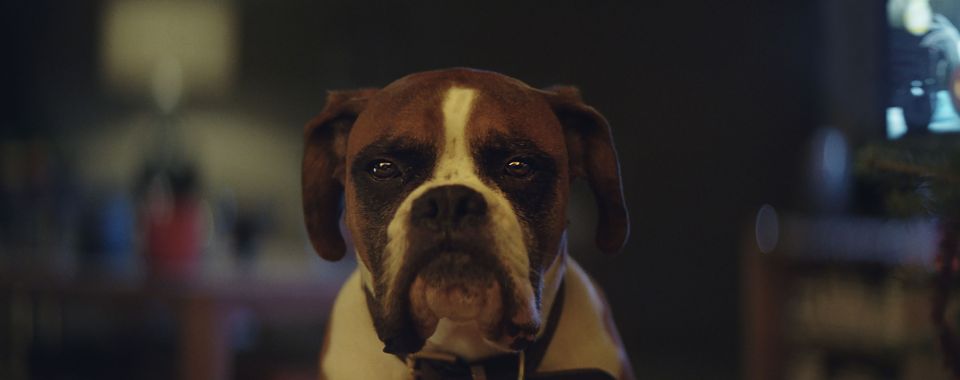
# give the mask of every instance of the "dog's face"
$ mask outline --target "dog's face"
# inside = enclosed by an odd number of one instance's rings
[[[418,351],[444,318],[454,321],[475,323],[488,342],[516,350],[530,342],[540,329],[544,275],[563,251],[569,181],[578,176],[587,177],[597,197],[600,214],[597,242],[605,252],[620,249],[628,231],[616,157],[604,118],[582,103],[574,90],[541,91],[496,73],[456,69],[415,74],[399,80],[382,89],[332,93],[323,112],[307,125],[303,175],[303,193],[306,221],[313,245],[322,256],[336,261],[346,249],[338,228],[340,198],[344,201],[343,222],[359,257],[374,325],[388,352],[402,354]]]

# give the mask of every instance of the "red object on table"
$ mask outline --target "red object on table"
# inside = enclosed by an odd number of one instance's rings
[[[156,276],[164,278],[188,278],[193,276],[197,271],[203,237],[200,201],[194,197],[183,197],[170,202],[165,202],[161,200],[151,200],[147,206],[145,244],[150,273]]]

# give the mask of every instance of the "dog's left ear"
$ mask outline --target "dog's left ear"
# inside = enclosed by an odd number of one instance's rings
[[[596,231],[595,242],[600,250],[609,253],[616,252],[623,248],[629,234],[629,219],[623,195],[619,165],[609,125],[605,117],[593,108],[583,103],[577,88],[569,86],[554,86],[544,90],[544,94],[564,129],[570,168],[571,180],[581,177],[586,178],[594,194],[598,208],[598,223]]]
[[[349,91],[335,91],[328,94],[326,105],[320,113],[306,124],[304,131],[305,144],[302,168],[302,194],[305,222],[310,239],[315,250],[324,259],[334,261],[341,259],[345,255],[346,246],[339,227],[344,185],[345,155],[347,138],[354,122],[366,105],[369,98],[376,93],[377,89],[362,89]]]

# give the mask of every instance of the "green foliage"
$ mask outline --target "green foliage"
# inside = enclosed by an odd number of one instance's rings
[[[855,163],[855,172],[858,178],[881,192],[886,212],[891,216],[900,217],[939,215],[960,215],[960,145],[956,142],[937,140],[917,140],[880,143],[867,146],[859,151]]]

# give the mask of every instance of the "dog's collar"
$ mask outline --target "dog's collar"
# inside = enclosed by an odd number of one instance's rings
[[[556,330],[563,307],[565,295],[563,281],[561,281],[555,301],[552,305],[544,334],[523,351],[494,356],[475,362],[467,362],[453,355],[441,353],[413,353],[400,358],[405,361],[410,372],[410,378],[416,380],[448,379],[453,380],[492,380],[509,379],[562,380],[566,379],[603,380],[614,379],[611,375],[599,369],[581,369],[538,373],[536,370],[546,353],[548,347]]]

